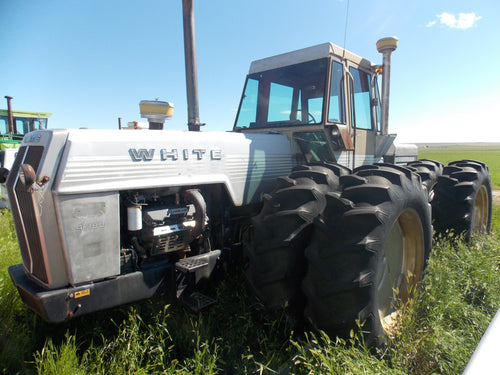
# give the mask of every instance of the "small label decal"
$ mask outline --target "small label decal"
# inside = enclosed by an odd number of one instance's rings
[[[86,289],[84,290],[80,290],[82,291],[75,292],[74,297],[75,299],[87,296],[91,295],[90,294],[90,289]]]

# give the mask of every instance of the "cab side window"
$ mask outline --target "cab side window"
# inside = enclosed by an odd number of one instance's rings
[[[29,122],[27,119],[23,118],[14,118],[15,132],[15,134],[23,135],[29,133]]]
[[[2,117],[4,116],[0,117],[0,134],[7,134],[9,131],[9,129],[7,117]]]
[[[353,97],[351,97],[351,106],[354,106],[354,114],[355,124],[357,128],[366,129],[372,129],[372,125],[370,101],[370,83],[371,85],[370,75],[367,73],[352,67],[348,68],[353,78]]]
[[[336,122],[345,123],[345,105],[343,79],[343,67],[341,63],[334,61],[332,65],[331,78],[330,91],[329,108],[328,121],[332,122]]]

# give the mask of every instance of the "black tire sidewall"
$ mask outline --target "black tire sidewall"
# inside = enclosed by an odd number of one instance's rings
[[[350,177],[344,180],[342,194],[338,196],[331,195],[325,213],[331,212],[330,206],[345,212],[322,217],[314,223],[316,227],[310,247],[305,251],[308,262],[308,269],[303,284],[303,289],[308,299],[305,317],[311,320],[313,325],[332,335],[345,335],[353,326],[358,319],[365,324],[362,329],[365,333],[365,342],[370,345],[381,345],[385,340],[385,333],[378,313],[377,274],[381,268],[385,245],[392,228],[402,213],[411,210],[419,217],[422,225],[423,261],[429,256],[432,246],[431,208],[419,176],[406,168],[386,165],[368,166],[358,170]],[[352,259],[351,264],[336,260],[343,258]]]

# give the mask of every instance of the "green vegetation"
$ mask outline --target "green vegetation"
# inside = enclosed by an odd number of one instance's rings
[[[217,296],[218,304],[198,315],[190,313],[177,304],[162,297],[136,304],[89,315],[58,325],[45,323],[23,305],[6,272],[7,266],[20,262],[10,211],[3,210],[0,217],[0,369],[2,373],[88,374],[127,373],[205,374],[228,373],[274,373],[283,368],[290,368],[290,373],[305,374],[383,373],[388,374],[456,374],[463,370],[488,324],[500,305],[499,289],[500,247],[499,221],[500,207],[495,206],[495,228],[490,236],[476,238],[470,243],[445,238],[437,240],[422,284],[409,304],[405,306],[402,322],[395,330],[393,339],[383,351],[374,352],[367,349],[355,331],[347,340],[330,338],[320,332],[298,333],[288,317],[267,312],[246,289],[242,272],[238,269],[228,275],[225,281],[209,286],[208,294]]]
[[[419,148],[419,158],[424,158],[438,161],[446,165],[452,161],[466,159],[482,161],[488,165],[492,179],[493,188],[500,189],[500,146],[485,145],[473,145],[467,146],[450,145],[446,146],[436,146]]]

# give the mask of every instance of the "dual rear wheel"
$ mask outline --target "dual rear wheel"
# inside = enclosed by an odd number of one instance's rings
[[[451,231],[458,235],[462,234],[468,239],[475,233],[484,233],[489,232],[491,225],[492,203],[492,196],[491,179],[488,167],[484,163],[470,160],[461,160],[449,164],[443,171],[437,182],[435,189],[435,196],[433,202],[433,217],[435,221],[434,226],[437,233],[444,233]]]
[[[485,164],[469,161],[455,162],[446,167],[434,161],[422,160],[403,167],[386,164],[363,166],[351,173],[345,168],[332,164],[297,167],[289,177],[280,179],[278,188],[265,198],[262,212],[253,219],[254,236],[247,248],[249,263],[247,278],[257,294],[268,307],[275,308],[292,308],[293,312],[301,314],[315,326],[332,335],[344,335],[359,322],[363,322],[366,344],[381,345],[393,328],[397,314],[398,303],[404,303],[422,277],[425,263],[432,246],[432,232],[431,211],[434,216],[434,226],[440,230],[445,226],[458,232],[488,231],[491,220],[491,181]],[[449,221],[440,225],[444,215]]]
[[[389,165],[373,165],[359,168],[351,175],[341,179],[341,191],[327,194],[327,205],[322,215],[316,220],[314,233],[309,246],[305,250],[308,266],[302,285],[306,297],[305,316],[317,327],[332,335],[344,335],[359,322],[364,322],[365,342],[370,345],[381,345],[393,327],[398,299],[405,301],[422,275],[426,258],[430,254],[432,237],[431,212],[427,196],[418,176],[406,168]]]

